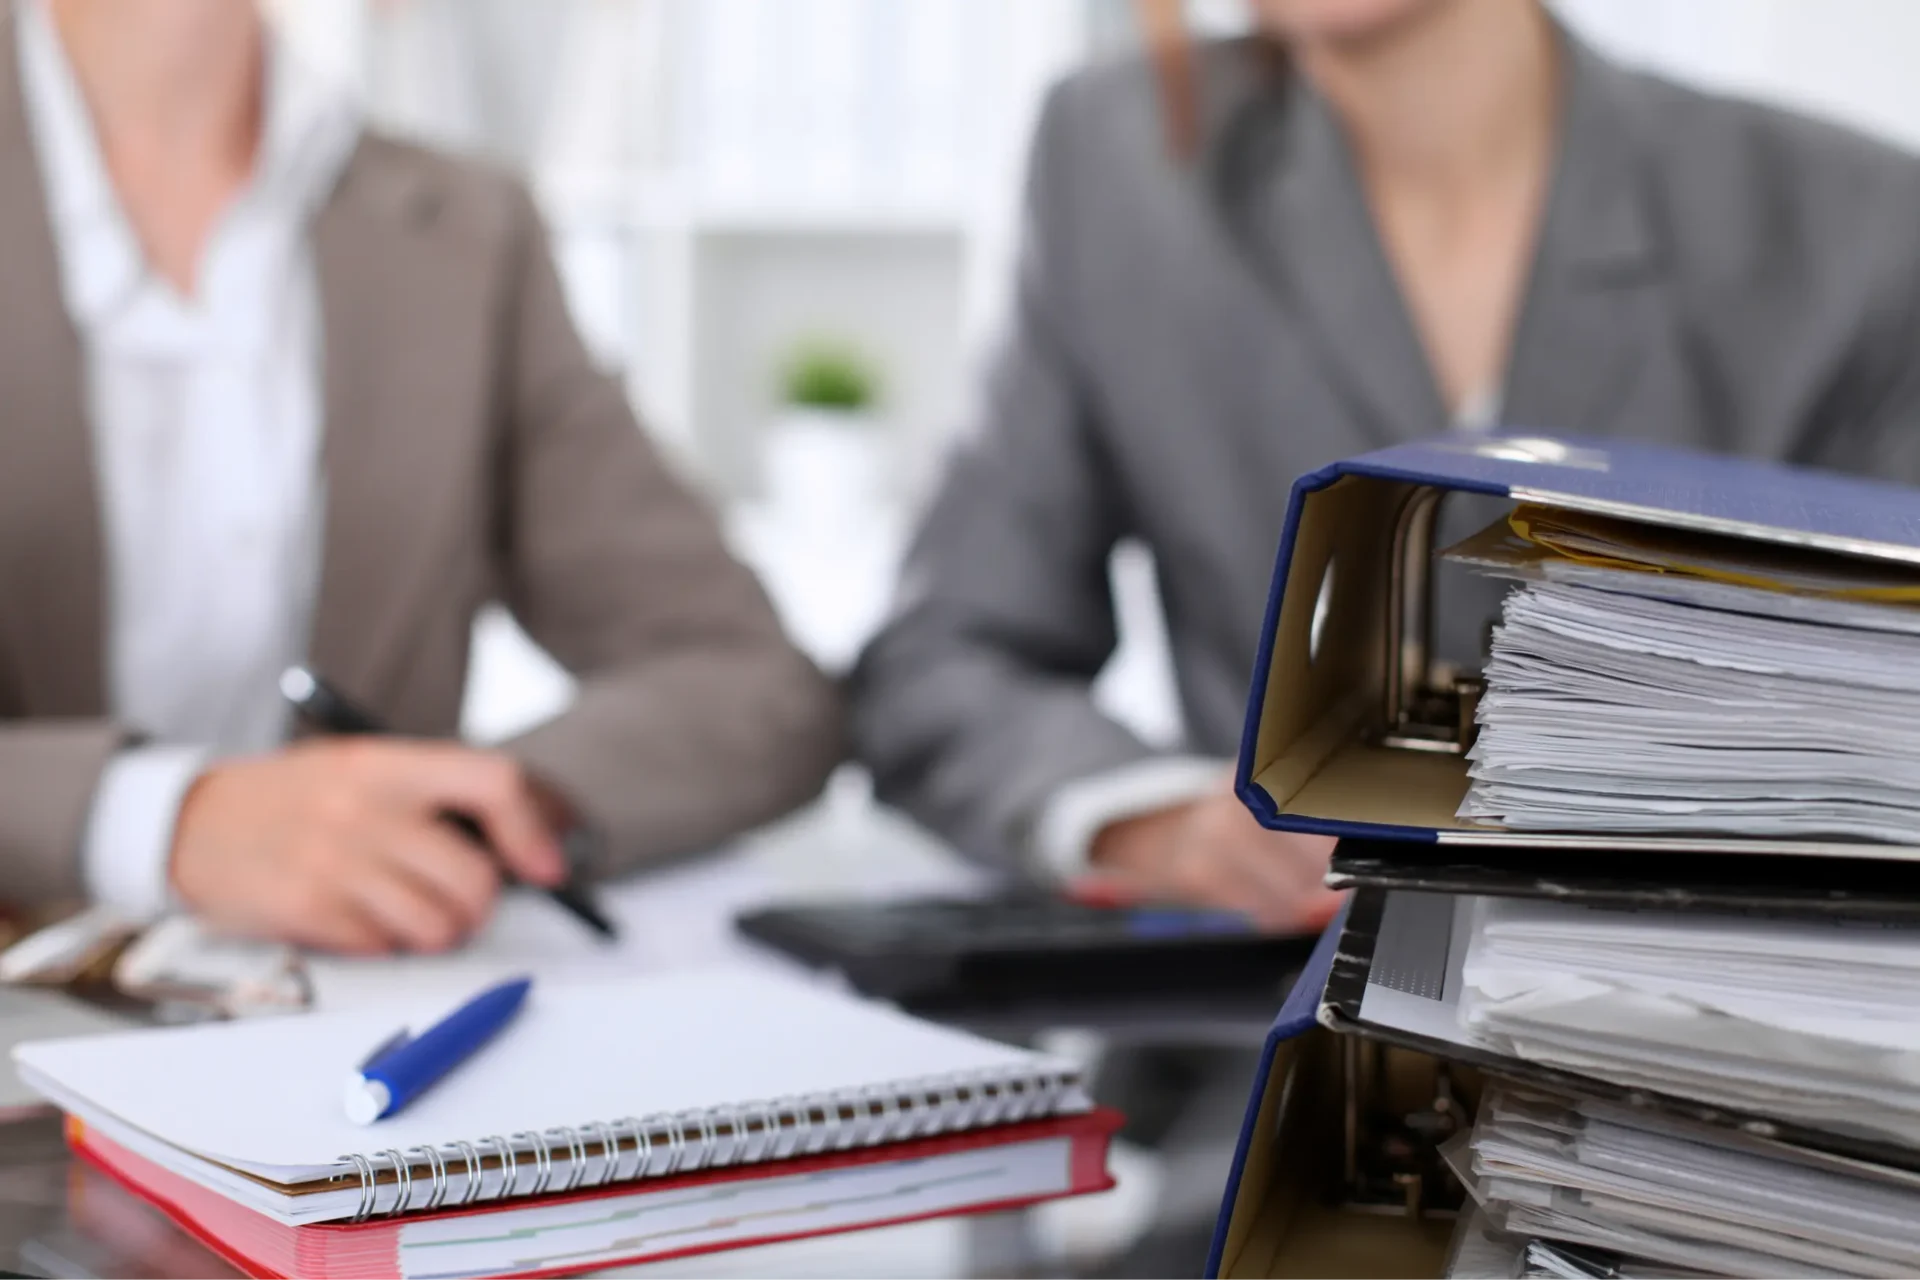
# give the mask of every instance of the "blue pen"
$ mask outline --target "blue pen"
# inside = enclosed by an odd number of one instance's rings
[[[366,1125],[397,1112],[489,1042],[518,1013],[531,987],[530,976],[508,980],[479,994],[417,1037],[403,1028],[371,1052],[348,1082],[345,1109],[351,1122]]]

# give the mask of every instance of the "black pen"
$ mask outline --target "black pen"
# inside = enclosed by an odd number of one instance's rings
[[[307,721],[325,732],[346,735],[383,735],[388,732],[383,724],[341,694],[316,673],[303,666],[290,667],[281,677],[280,687],[284,697]],[[577,877],[572,873],[563,884],[543,890],[554,901],[606,940],[617,938],[616,927]],[[443,816],[469,839],[492,855],[504,874],[512,878],[477,821],[467,814],[449,813]]]

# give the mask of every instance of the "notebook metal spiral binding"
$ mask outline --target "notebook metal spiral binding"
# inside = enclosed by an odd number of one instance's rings
[[[717,1126],[711,1113],[687,1113],[693,1114],[700,1130],[698,1146],[691,1163],[686,1167],[690,1170],[698,1170],[708,1167],[711,1157],[715,1154],[717,1146]]]
[[[507,1139],[498,1135],[481,1139],[480,1146],[492,1144],[500,1150],[502,1169],[502,1188],[497,1198],[505,1199],[513,1196],[518,1176],[518,1163],[516,1155]]]
[[[616,1168],[616,1176],[631,1178],[638,1178],[643,1174],[651,1162],[652,1156],[652,1136],[637,1120],[615,1121],[613,1128],[616,1137],[623,1122],[631,1126],[634,1133],[636,1162],[632,1174],[619,1175]]]
[[[959,1108],[960,1093],[957,1085],[950,1080],[927,1094],[932,1101],[933,1114],[929,1119],[922,1135],[933,1135],[942,1132],[944,1124],[951,1120],[951,1113]]]
[[[477,1200],[480,1192],[483,1167],[479,1154],[473,1144],[462,1141],[455,1144],[464,1158],[466,1182],[459,1203],[460,1208],[468,1206]]]
[[[773,1142],[774,1135],[771,1103],[758,1103],[748,1119],[758,1126],[760,1147],[756,1148],[754,1144],[755,1140],[751,1135],[743,1135],[742,1163],[755,1163],[766,1159]]]
[[[767,1104],[758,1102],[737,1110],[734,1157],[737,1163],[748,1164],[764,1159],[771,1131],[767,1114]]]
[[[861,1106],[870,1116],[873,1107],[877,1103],[880,1113],[876,1119],[873,1136],[876,1143],[885,1143],[893,1138],[893,1130],[899,1120],[900,1108],[894,1092],[879,1086],[871,1086],[860,1091]]]
[[[531,1131],[523,1131],[511,1135],[516,1142],[524,1138],[532,1148],[535,1165],[534,1181],[527,1194],[531,1196],[538,1196],[546,1191],[554,1173],[552,1154],[545,1140],[538,1134]]]
[[[811,1109],[800,1105],[798,1099],[787,1099],[775,1104],[795,1117],[795,1135],[793,1144],[787,1148],[784,1153],[780,1150],[777,1137],[774,1148],[776,1157],[805,1149],[811,1141],[812,1118]]]
[[[596,1132],[605,1164],[600,1176],[590,1182],[585,1180],[585,1171],[583,1167],[581,1186],[595,1188],[604,1186],[611,1181],[618,1159],[618,1140],[609,1127],[598,1122],[590,1122],[581,1126],[583,1135]]]
[[[615,1183],[841,1151],[1051,1115],[1078,1080],[1071,1072],[1050,1072],[1024,1077],[977,1070],[930,1078],[904,1091],[877,1084],[823,1095],[794,1095],[710,1110],[651,1115],[483,1137],[475,1141],[340,1157],[358,1176],[361,1194],[351,1221],[501,1200],[605,1187]],[[391,1164],[395,1195],[389,1207],[381,1208],[381,1164]],[[430,1184],[422,1204],[413,1204],[416,1165],[426,1169],[417,1181]],[[499,1170],[498,1186],[487,1186],[490,1156]],[[522,1160],[532,1157],[531,1182],[522,1186]],[[461,1186],[454,1188],[454,1158],[460,1161]],[[632,1136],[631,1158],[624,1141]]]
[[[442,1207],[450,1188],[447,1166],[435,1146],[420,1147],[433,1179],[433,1186],[423,1211],[432,1212]]]
[[[587,1160],[586,1143],[579,1130],[571,1125],[560,1129],[553,1129],[549,1133],[564,1133],[568,1148],[569,1166],[566,1179],[560,1189],[563,1193],[577,1190],[586,1174]]]
[[[364,1222],[372,1212],[376,1190],[375,1174],[371,1163],[364,1155],[355,1154],[345,1157],[354,1164],[361,1181],[359,1203],[351,1222]]]
[[[637,1120],[634,1121],[636,1137],[639,1141],[638,1157],[634,1177],[643,1177],[651,1167],[654,1148],[653,1133]]]
[[[1010,1119],[1011,1107],[1011,1084],[994,1080],[981,1080],[973,1089],[975,1107],[972,1114],[972,1123],[983,1126],[1004,1123]]]
[[[969,1125],[989,1125],[1004,1120],[1005,1106],[1005,1095],[998,1082],[990,1080],[978,1080],[967,1083],[969,1107],[967,1113]]]
[[[1025,1081],[1012,1083],[1007,1092],[1006,1103],[1006,1111],[1000,1119],[1004,1124],[1026,1119],[1032,1107],[1032,1101]]]
[[[742,1109],[736,1107],[722,1108],[716,1118],[716,1127],[727,1132],[728,1140],[725,1146],[716,1150],[712,1165],[719,1167],[730,1166],[744,1158],[748,1138]]]
[[[394,1165],[397,1191],[394,1204],[389,1213],[400,1213],[411,1198],[412,1184],[412,1163],[402,1151],[390,1148],[378,1154],[383,1155]]]
[[[683,1158],[685,1147],[684,1136],[678,1126],[670,1124],[664,1128],[668,1139],[668,1153],[663,1174],[671,1174],[677,1171]]]
[[[717,1111],[711,1114],[701,1115],[694,1120],[698,1134],[694,1144],[698,1149],[692,1157],[692,1169],[709,1169],[721,1167],[728,1163],[728,1151],[722,1147],[722,1125],[723,1113]],[[725,1136],[729,1142],[733,1135],[729,1133]]]

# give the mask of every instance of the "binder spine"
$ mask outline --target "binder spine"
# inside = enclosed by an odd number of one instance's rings
[[[705,1169],[758,1164],[1040,1118],[1084,1105],[1076,1071],[1009,1074],[987,1071],[931,1077],[903,1087],[881,1085],[817,1095],[793,1095],[714,1110],[659,1114],[485,1137],[445,1145],[342,1156],[341,1177],[358,1179],[359,1199],[351,1221],[600,1187]]]

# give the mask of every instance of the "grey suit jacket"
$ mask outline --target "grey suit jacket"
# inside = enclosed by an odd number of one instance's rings
[[[374,136],[365,137],[312,229],[323,317],[325,522],[322,576],[309,652],[316,666],[406,734],[443,737],[456,731],[474,613],[489,600],[504,600],[531,635],[581,678],[574,708],[509,747],[607,829],[611,855],[622,865],[701,848],[778,815],[813,795],[842,754],[838,692],[785,639],[758,583],[725,551],[712,513],[675,480],[638,429],[617,383],[594,366],[570,322],[536,213],[524,189],[504,176]],[[76,852],[99,769],[132,732],[109,718],[104,689],[104,547],[83,397],[81,346],[64,310],[42,186],[24,120],[10,12],[0,16],[0,901],[35,902],[79,892]]]
[[[1012,320],[973,429],[963,440],[909,556],[894,617],[865,654],[855,679],[855,738],[883,796],[978,855],[1018,850],[1044,801],[1065,783],[1144,759],[1150,749],[1091,705],[1088,685],[1116,643],[1106,564],[1117,539],[1138,538],[1154,552],[1190,750],[1226,756],[1236,748],[1273,557],[1292,479],[1337,457],[1441,431],[1450,421],[1380,246],[1337,121],[1301,78],[1280,74],[1250,41],[1202,49],[1203,147],[1193,163],[1168,158],[1152,74],[1138,61],[1082,72],[1053,92],[1033,148],[1025,245]],[[1503,420],[1536,429],[1644,438],[1920,481],[1920,163],[1839,129],[1627,72],[1569,40],[1556,172],[1505,375]],[[1483,618],[1487,600],[1442,602],[1445,647],[1460,655]]]

